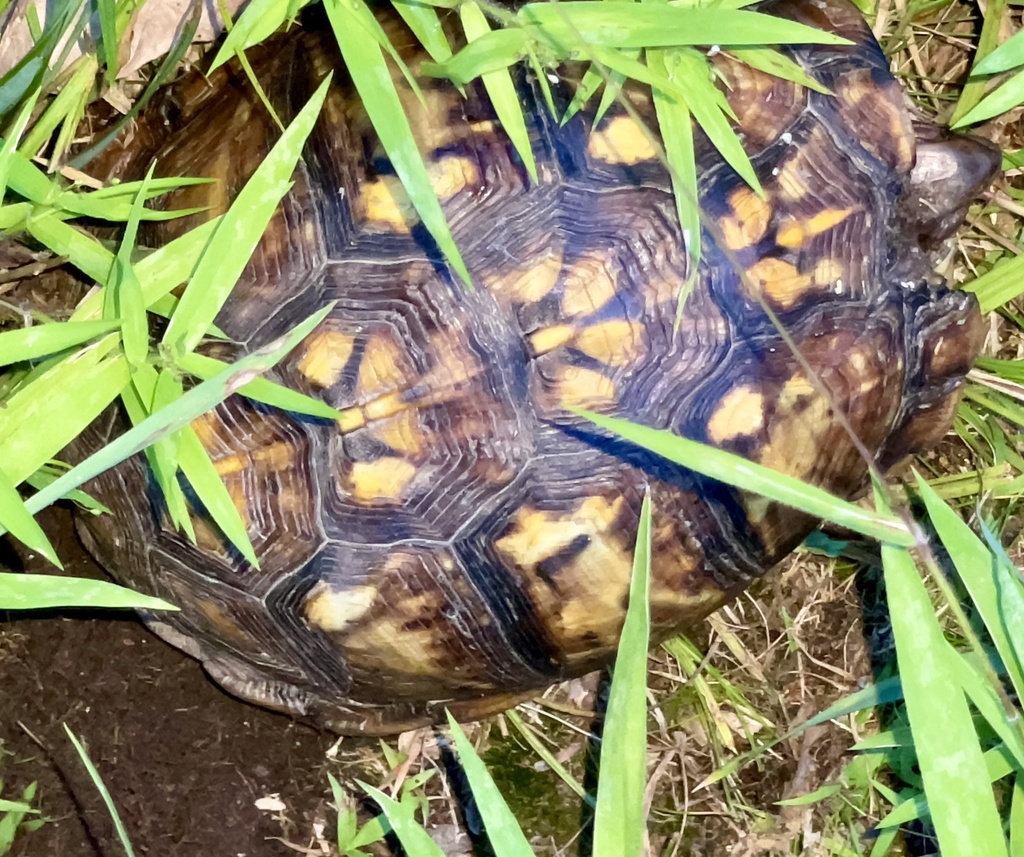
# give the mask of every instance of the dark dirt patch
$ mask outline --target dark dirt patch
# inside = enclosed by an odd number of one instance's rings
[[[62,727],[65,722],[87,747],[120,812],[137,853],[180,857],[276,857],[297,853],[273,837],[284,837],[305,846],[315,817],[330,820],[325,752],[336,739],[283,717],[233,700],[218,689],[204,674],[198,663],[171,649],[130,618],[48,618],[7,620],[0,623],[0,741],[7,754],[0,761],[5,797],[13,797],[27,782],[39,781],[36,805],[53,821],[15,840],[13,855],[60,855],[64,857],[120,857],[122,853],[105,807]],[[70,575],[97,577],[103,575],[75,543],[66,515],[49,515],[46,524]],[[287,808],[281,814],[259,810],[254,802],[276,793]],[[44,571],[30,559],[26,570]]]

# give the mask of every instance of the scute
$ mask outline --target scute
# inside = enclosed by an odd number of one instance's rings
[[[212,675],[237,695],[348,731],[389,732],[438,719],[446,706],[466,718],[499,709],[546,685],[609,662],[622,626],[639,511],[646,492],[653,502],[652,613],[655,640],[692,626],[787,554],[815,525],[807,516],[702,477],[603,433],[565,406],[585,407],[719,446],[849,497],[865,486],[865,448],[883,468],[936,442],[946,430],[982,331],[974,298],[927,286],[926,254],[899,227],[914,209],[910,180],[916,141],[901,93],[860,14],[844,0],[777,0],[769,10],[849,37],[852,47],[793,48],[789,55],[833,94],[806,91],[721,56],[715,60],[734,86],[727,93],[764,194],[749,188],[702,137],[698,139],[699,190],[705,225],[701,268],[691,273],[668,177],[654,142],[634,116],[654,127],[651,99],[626,86],[632,110],[615,105],[596,127],[586,111],[562,126],[548,114],[537,84],[519,81],[539,177],[532,183],[478,85],[466,97],[424,80],[425,110],[402,79],[397,82],[431,178],[476,289],[458,284],[412,208],[361,107],[343,81],[332,89],[286,199],[217,323],[244,349],[263,344],[331,300],[336,307],[273,376],[340,409],[336,422],[277,412],[234,398],[193,425],[247,525],[262,566],[250,568],[199,511],[194,515],[198,547],[173,530],[143,460],[137,458],[90,486],[116,515],[82,521],[88,547],[121,578],[184,607],[153,622],[158,633],[203,660]],[[215,175],[220,183],[182,190],[172,202],[224,209],[278,133],[240,72],[226,68],[207,85],[186,80],[107,163],[109,174],[133,176],[156,154],[165,173]],[[292,117],[337,58],[326,36],[291,35],[253,55],[253,65],[282,118]],[[121,429],[110,414],[93,428],[77,455]],[[196,224],[199,214],[149,234],[155,243]],[[386,12],[381,21],[393,35],[403,32],[398,17]],[[693,288],[677,320],[679,290],[689,281]],[[975,164],[966,195],[986,172]],[[409,47],[406,60],[415,71],[421,58]],[[181,129],[167,137],[166,116]]]

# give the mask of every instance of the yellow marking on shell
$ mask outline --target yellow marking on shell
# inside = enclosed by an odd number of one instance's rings
[[[804,173],[804,157],[798,152],[783,162],[778,168],[778,173],[775,179],[777,184],[780,198],[786,202],[795,202],[804,198],[809,193]]]
[[[616,403],[617,395],[615,385],[613,381],[601,373],[587,368],[572,366],[561,366],[557,373],[555,385],[555,398],[561,404],[574,405],[578,407],[589,407],[608,406]]]
[[[748,187],[740,187],[731,194],[728,201],[732,211],[718,220],[724,246],[732,250],[742,250],[758,242],[764,235],[771,219],[772,211],[771,206],[767,200],[759,196]]]
[[[495,549],[512,563],[531,573],[527,578],[532,601],[551,632],[560,640],[560,650],[570,658],[575,652],[587,657],[597,645],[613,646],[621,629],[624,600],[628,591],[633,559],[613,530],[626,502],[621,496],[610,499],[599,495],[586,498],[573,510],[567,513],[524,508],[519,511],[509,533],[495,542]],[[581,537],[588,539],[583,549],[555,572],[554,584],[558,589],[557,600],[536,571],[539,565],[556,556]]]
[[[797,413],[784,406],[781,398],[770,431],[769,441],[759,451],[758,459],[760,463],[774,470],[799,478],[805,478],[815,469],[822,454],[827,454],[822,447],[823,436],[832,428],[833,420],[830,415],[828,402],[822,396],[816,396],[808,406]]]
[[[360,400],[373,399],[382,392],[393,389],[404,381],[405,377],[403,367],[405,352],[401,345],[389,336],[379,335],[371,335],[366,342],[365,349],[360,362],[355,393]]]
[[[322,388],[330,387],[338,381],[351,355],[355,340],[353,336],[332,330],[324,330],[312,333],[303,343],[303,353],[297,364],[298,370],[311,382]]]
[[[306,599],[303,609],[306,622],[328,633],[344,632],[348,627],[362,618],[378,599],[379,591],[376,587],[367,585],[356,586],[349,589],[336,590],[321,582],[316,584]]]
[[[616,367],[621,366],[637,358],[642,344],[641,332],[643,327],[636,322],[623,319],[614,319],[589,326],[579,331],[573,344],[578,350],[608,366]]]
[[[366,416],[361,408],[351,408],[340,411],[336,420],[336,424],[340,432],[345,433],[354,431],[365,426],[367,422]]]
[[[752,297],[763,296],[785,309],[791,308],[810,290],[815,287],[811,276],[800,274],[796,267],[786,261],[771,257],[765,257],[748,269],[749,284],[755,290]]]
[[[396,392],[375,399],[363,408],[363,413],[368,421],[380,420],[397,414],[411,407],[410,403],[403,401],[401,393]]]
[[[709,438],[713,443],[721,444],[734,440],[739,437],[755,435],[761,430],[764,424],[764,395],[749,384],[733,389],[722,398],[708,422],[707,429]]]
[[[366,221],[368,226],[386,231],[407,233],[419,220],[418,214],[405,192],[400,180],[394,176],[384,176],[373,181],[366,182],[360,187],[356,207],[358,214]]]
[[[776,240],[779,245],[791,249],[800,248],[807,240],[833,228],[848,218],[854,211],[850,208],[844,209],[827,209],[819,212],[804,220],[789,218],[780,225],[777,235]]]
[[[293,466],[295,449],[293,445],[282,440],[271,444],[216,459],[214,465],[216,472],[222,477],[250,469],[254,469],[260,473],[270,473],[287,469]]]
[[[448,156],[429,163],[426,168],[432,186],[439,199],[443,202],[448,200],[467,187],[476,186],[480,181],[479,171],[476,162],[469,158],[461,156]]]
[[[423,429],[420,425],[417,410],[409,409],[393,416],[382,420],[375,424],[372,429],[373,437],[397,452],[410,456],[420,456],[425,450],[424,444],[425,440]]]
[[[366,462],[353,462],[345,480],[347,488],[352,498],[359,503],[398,502],[401,498],[402,493],[416,475],[415,465],[403,459],[391,456],[385,456],[374,461]]]
[[[617,284],[614,274],[609,268],[609,258],[598,254],[582,256],[565,275],[563,283],[562,309],[565,316],[574,317],[591,314],[598,311],[614,298],[617,290]]]
[[[801,400],[810,396],[819,395],[816,387],[808,378],[801,374],[795,374],[787,380],[779,394],[778,407],[784,410],[788,410]]]
[[[534,261],[530,268],[525,269],[515,268],[510,270],[500,269],[496,275],[485,278],[484,282],[487,288],[499,298],[516,303],[530,304],[539,301],[553,289],[561,272],[563,260],[562,251],[557,248],[549,248],[545,256]]]
[[[555,350],[572,340],[576,333],[574,326],[562,324],[539,329],[528,336],[532,352],[539,355]]]
[[[856,109],[850,110],[841,110],[840,114],[847,122],[870,121],[872,127],[867,128],[859,127],[853,129],[859,133],[859,142],[873,154],[901,171],[909,170],[914,164],[915,136],[911,120],[906,108],[902,91],[896,84],[879,85],[866,70],[858,74],[845,75],[838,83],[834,91],[839,102],[851,105]]]
[[[845,267],[839,260],[828,257],[824,257],[816,264],[813,275],[813,279],[816,284],[824,286],[835,284],[844,279],[845,273]]]
[[[599,129],[591,132],[587,146],[588,154],[593,158],[606,163],[631,166],[642,162],[657,159],[658,152],[653,142],[652,132],[640,125],[629,116],[619,116],[610,120]]]

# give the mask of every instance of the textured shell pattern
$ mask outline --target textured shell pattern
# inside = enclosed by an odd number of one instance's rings
[[[426,110],[402,89],[431,177],[476,288],[454,281],[407,199],[359,104],[342,81],[334,86],[287,195],[218,324],[245,349],[265,344],[330,300],[338,305],[274,376],[341,409],[336,424],[271,410],[237,396],[193,425],[246,522],[261,565],[257,571],[236,554],[200,512],[193,515],[198,547],[172,529],[140,457],[90,486],[116,513],[86,521],[82,532],[91,549],[118,577],[182,606],[181,614],[149,618],[157,632],[198,657],[222,685],[244,698],[350,731],[393,731],[436,719],[446,704],[463,717],[479,715],[611,660],[623,620],[639,510],[646,491],[654,501],[652,615],[655,639],[692,626],[791,551],[815,524],[801,514],[703,478],[603,434],[564,408],[575,405],[709,442],[847,496],[862,488],[867,466],[838,413],[883,467],[944,433],[981,328],[973,298],[900,281],[895,213],[915,156],[915,139],[903,96],[858,12],[844,3],[787,2],[775,11],[852,38],[853,47],[797,49],[790,54],[833,94],[816,94],[718,55],[744,143],[766,192],[757,196],[704,142],[698,141],[700,197],[706,219],[703,260],[677,330],[677,297],[689,270],[667,173],[647,132],[618,107],[595,128],[586,114],[560,127],[529,80],[521,85],[540,180],[531,182],[477,86],[463,99],[448,86],[425,84]],[[173,204],[223,210],[276,138],[276,128],[241,73],[183,82],[109,163],[121,176],[137,172],[157,152],[161,174],[214,176],[219,181],[178,192]],[[325,38],[291,35],[254,60],[264,88],[286,122],[337,61]],[[93,443],[120,430],[113,412],[93,428]],[[161,241],[195,224],[195,218],[163,228]],[[770,309],[804,359],[796,359],[766,309]],[[634,94],[640,116],[652,119],[648,102]]]

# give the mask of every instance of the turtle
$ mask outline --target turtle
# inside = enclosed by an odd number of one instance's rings
[[[884,470],[936,444],[946,433],[984,334],[977,300],[935,275],[935,257],[999,165],[998,151],[983,141],[951,135],[913,112],[862,16],[848,0],[771,0],[759,9],[844,36],[848,44],[783,48],[823,92],[745,66],[726,51],[711,52],[740,137],[764,192],[757,192],[696,132],[701,229],[699,266],[680,225],[650,95],[629,87],[601,118],[589,107],[563,123],[546,105],[543,83],[524,70],[515,77],[538,174],[532,179],[479,85],[457,88],[422,78],[423,103],[397,78],[419,148],[474,287],[461,283],[418,216],[340,65],[330,37],[312,30],[287,34],[252,54],[251,64],[278,116],[287,123],[330,70],[336,76],[286,195],[216,323],[236,354],[263,347],[329,301],[334,308],[270,376],[339,410],[334,421],[273,409],[237,394],[192,424],[247,527],[260,566],[249,565],[196,502],[190,516],[195,542],[174,528],[143,456],[137,456],[88,484],[111,513],[81,519],[84,544],[117,579],[180,606],[178,614],[143,614],[153,631],[201,661],[212,678],[237,697],[346,733],[389,734],[439,721],[447,708],[459,719],[476,719],[612,662],[624,619],[641,505],[651,497],[651,643],[695,626],[791,553],[819,523],[806,514],[706,478],[594,426],[577,409],[613,416],[717,447],[848,498],[864,491],[870,464]],[[215,182],[178,189],[167,204],[205,211],[162,224],[144,237],[154,246],[223,211],[281,132],[242,71],[228,65],[209,78],[185,77],[105,156],[107,175],[138,176],[155,157],[159,174],[210,176]],[[424,57],[393,11],[379,18],[415,75]],[[111,409],[80,440],[79,457],[124,429],[123,416]],[[559,111],[572,99],[570,68],[550,88]]]

